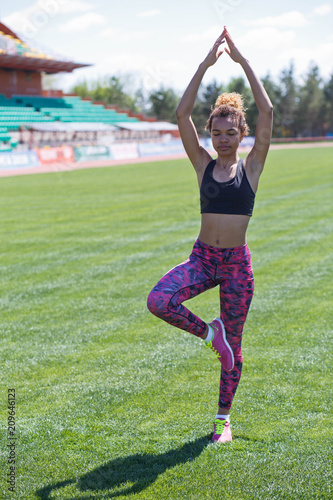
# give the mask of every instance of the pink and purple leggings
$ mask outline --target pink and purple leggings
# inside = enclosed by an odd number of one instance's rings
[[[153,314],[174,326],[200,337],[204,334],[208,324],[188,310],[182,303],[215,286],[220,285],[220,315],[225,327],[227,339],[233,351],[235,362],[232,372],[221,371],[219,402],[219,407],[229,410],[240,380],[242,368],[242,358],[241,345],[243,328],[251,302],[253,296],[254,284],[250,252],[246,244],[239,247],[224,249],[210,246],[196,239],[191,255],[188,259],[165,274],[149,294],[147,304],[148,308]]]

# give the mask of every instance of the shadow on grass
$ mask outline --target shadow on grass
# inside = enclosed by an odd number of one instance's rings
[[[67,486],[76,482],[78,489],[84,492],[96,493],[93,498],[113,498],[140,492],[146,488],[156,480],[158,476],[167,470],[178,465],[195,459],[210,442],[211,433],[188,443],[180,448],[171,450],[162,454],[137,454],[109,461],[108,463],[89,472],[76,479],[69,479],[44,487],[36,492],[38,498],[45,500],[51,499],[51,495],[54,491]],[[83,500],[92,498],[91,496],[78,497]],[[109,490],[113,489],[116,491],[105,493],[100,490]],[[102,496],[98,496],[99,491]]]

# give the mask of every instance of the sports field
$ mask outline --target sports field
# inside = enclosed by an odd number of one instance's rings
[[[195,174],[188,160],[184,160],[3,178],[1,182],[1,403],[1,499],[145,499],[149,500],[256,499],[332,499],[332,355],[333,230],[332,210],[333,149],[271,150],[260,185],[248,235],[256,284],[255,295],[245,327],[243,344],[244,370],[231,415],[233,442],[220,446],[211,444],[212,422],[217,410],[220,365],[211,351],[203,348],[202,341],[155,318],[146,308],[146,298],[151,288],[166,271],[187,258],[200,229],[199,198]],[[8,491],[9,458],[8,389],[15,389],[15,447],[15,495]],[[219,312],[218,288],[186,303],[192,310],[210,322]]]

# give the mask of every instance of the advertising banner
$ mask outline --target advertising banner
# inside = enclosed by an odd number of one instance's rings
[[[38,156],[35,151],[29,151],[25,152],[6,152],[0,153],[0,170],[7,170],[23,168],[40,167],[40,162]]]
[[[138,145],[140,157],[152,156],[159,155],[170,155],[175,154],[184,153],[184,148],[182,144],[181,140],[170,140],[172,141],[164,142],[141,143]]]
[[[111,156],[112,158],[117,160],[128,159],[134,159],[139,158],[138,145],[137,143],[119,143],[117,144],[113,144],[109,146]]]
[[[75,160],[79,162],[82,161],[96,160],[107,159],[111,158],[109,148],[108,146],[100,145],[93,145],[89,146],[79,146],[74,148]]]
[[[53,147],[37,149],[37,153],[41,163],[44,165],[47,164],[66,162],[75,162],[73,148],[69,146],[64,146],[62,147]]]

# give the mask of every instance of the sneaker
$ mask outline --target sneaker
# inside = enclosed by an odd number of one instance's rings
[[[206,343],[205,347],[209,348],[215,353],[222,365],[223,369],[227,371],[231,371],[234,365],[234,359],[233,352],[229,344],[226,339],[226,335],[224,326],[222,320],[216,317],[209,325],[213,330],[213,336],[212,340],[208,343]]]
[[[212,438],[212,442],[218,443],[222,443],[230,441],[232,441],[232,437],[229,422],[223,419],[215,419],[214,424],[214,432]]]

